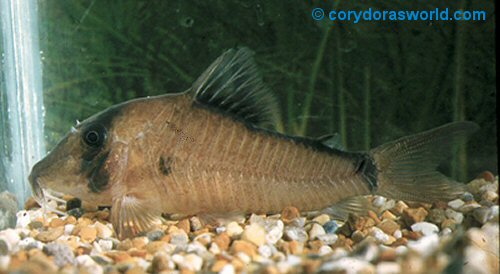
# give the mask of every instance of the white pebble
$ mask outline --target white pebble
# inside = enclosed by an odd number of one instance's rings
[[[101,238],[102,239],[110,238],[113,234],[113,230],[109,227],[99,222],[95,222],[95,227],[97,231],[97,237]]]
[[[439,242],[439,238],[437,234],[431,234],[433,235],[425,236],[416,241],[409,241],[408,244],[408,248],[415,251],[420,254],[425,258],[432,254],[436,249],[438,246]]]
[[[373,201],[372,203],[374,207],[380,208],[381,207],[384,205],[387,199],[384,197],[380,196],[376,196]]]
[[[226,231],[227,230],[226,227],[222,226],[220,226],[215,229],[215,230],[217,234],[220,234]]]
[[[449,202],[448,201],[448,206],[454,209],[455,210],[457,210],[462,207],[465,203],[465,202],[460,199],[457,199],[453,200]]]
[[[212,254],[216,255],[221,253],[220,247],[215,243],[211,243],[209,250]]]
[[[193,271],[200,271],[202,266],[203,262],[202,258],[195,254],[188,254],[184,257],[178,254],[174,254],[171,259],[182,268],[184,268]]]
[[[332,253],[333,251],[331,247],[327,245],[323,245],[325,246],[321,246],[319,250],[319,255],[322,256]]]
[[[8,256],[0,256],[0,271],[5,271],[6,273],[7,267],[8,269],[10,263],[11,257],[7,255]]]
[[[374,266],[368,262],[363,260],[351,257],[343,257],[336,261],[328,262],[324,264],[320,267],[320,272],[340,272],[348,274],[361,273],[374,273],[375,271]]]
[[[326,234],[325,230],[324,229],[321,225],[314,223],[312,226],[312,227],[309,232],[309,239],[312,240],[316,239],[319,236]]]
[[[228,236],[232,237],[236,237],[242,234],[243,233],[243,229],[238,223],[234,222],[230,222],[227,226],[226,229]]]
[[[419,222],[412,225],[411,224],[411,229],[414,231],[419,231],[425,236],[426,236],[440,232],[439,231],[439,227],[434,224],[427,222]]]
[[[382,230],[376,227],[372,227],[370,231],[370,235],[374,237],[377,241],[379,243],[384,243],[389,241],[389,235],[385,234]]]
[[[401,273],[401,267],[399,263],[395,262],[379,262],[381,263],[377,264],[376,271],[376,273],[393,274]]]
[[[20,240],[20,237],[17,231],[13,229],[9,228],[1,231],[0,232],[0,239],[2,239],[11,247],[8,249],[12,249]]]
[[[399,229],[398,229],[394,231],[393,235],[396,239],[400,239],[402,236],[402,231]]]
[[[334,234],[325,234],[317,237],[317,239],[321,241],[323,244],[328,245],[334,244],[338,239],[338,235]]]
[[[66,224],[64,227],[64,235],[71,235],[74,229],[75,225],[73,224]]]
[[[282,221],[280,220],[278,220],[274,226],[267,232],[266,239],[267,242],[272,244],[276,244],[276,242],[282,238],[283,234],[284,225]]]
[[[294,240],[299,242],[303,242],[307,241],[308,237],[308,236],[306,232],[303,228],[299,227],[287,227],[285,230],[285,234],[290,240]]]
[[[110,240],[104,239],[100,239],[98,242],[98,243],[103,251],[108,251],[112,250],[113,244],[114,243]]]
[[[268,245],[262,245],[258,247],[258,251],[261,256],[265,258],[268,258],[272,256],[272,250],[270,246]]]
[[[19,241],[18,246],[21,249],[29,249],[33,248],[42,249],[44,244],[43,243],[38,241],[31,237],[27,237]]]
[[[231,264],[226,264],[221,270],[219,273],[220,274],[233,274],[235,273],[235,269],[233,265]]]
[[[89,273],[98,274],[103,274],[103,268],[97,263],[88,255],[81,255],[77,257],[76,258],[77,265],[82,267],[86,269]]]

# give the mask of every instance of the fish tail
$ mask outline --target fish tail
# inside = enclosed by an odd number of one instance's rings
[[[395,199],[408,200],[420,202],[432,202],[440,200],[452,200],[464,193],[464,184],[455,181],[436,170],[438,166],[450,153],[454,145],[479,128],[477,124],[470,122],[455,122],[417,134],[399,139],[372,149],[369,153],[376,167],[376,194]]]

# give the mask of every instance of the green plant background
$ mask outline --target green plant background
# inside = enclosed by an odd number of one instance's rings
[[[111,1],[81,0],[63,1],[39,0],[40,7],[44,90],[45,94],[47,145],[49,150],[74,123],[116,103],[138,97],[184,91],[209,64],[226,49],[244,45],[255,51],[256,60],[267,83],[280,101],[283,120],[282,128],[286,133],[313,137],[338,132],[344,147],[350,150],[364,150],[402,136],[418,132],[456,120],[472,120],[482,127],[466,145],[460,143],[454,157],[443,168],[454,177],[461,180],[470,179],[485,169],[497,173],[496,118],[495,16],[493,1],[480,0],[442,1],[237,1],[139,1],[133,0]],[[349,10],[380,9],[393,10],[474,9],[487,11],[487,20],[474,22],[437,21],[389,22],[317,22],[310,17],[313,7]]]

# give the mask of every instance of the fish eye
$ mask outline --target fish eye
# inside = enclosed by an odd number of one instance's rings
[[[105,128],[101,125],[92,125],[83,131],[83,133],[82,137],[85,144],[89,146],[94,148],[98,148],[102,146],[106,138],[107,132]]]

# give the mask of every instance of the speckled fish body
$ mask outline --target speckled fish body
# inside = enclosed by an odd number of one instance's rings
[[[78,125],[41,161],[34,167],[29,179],[39,200],[45,188],[70,194],[90,203],[112,206],[112,222],[120,237],[128,237],[147,229],[165,213],[195,214],[210,213],[267,213],[278,212],[286,206],[294,206],[304,211],[325,209],[337,204],[347,210],[358,204],[356,197],[375,193],[391,197],[422,201],[454,198],[462,191],[461,186],[435,171],[441,153],[456,139],[473,131],[477,127],[471,122],[454,123],[383,145],[368,152],[350,153],[329,147],[324,140],[287,136],[271,130],[278,117],[277,105],[258,77],[248,49],[228,50],[208,68],[189,90],[183,93],[138,99],[114,106],[90,118]]]

